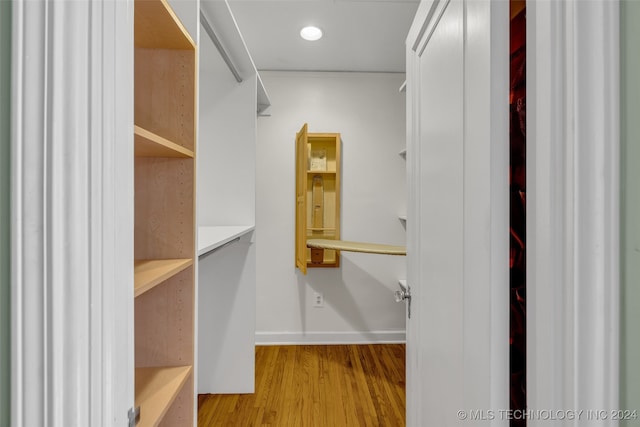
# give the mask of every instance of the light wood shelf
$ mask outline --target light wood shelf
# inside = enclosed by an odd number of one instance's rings
[[[161,421],[192,372],[192,366],[177,366],[175,367],[148,367],[135,369],[135,404],[140,407],[140,421],[136,427],[157,426]]]
[[[321,171],[317,170],[313,171],[310,170],[306,173],[310,175],[325,174],[334,174],[338,173],[334,170],[332,172],[331,170],[327,171]]]
[[[158,260],[139,260],[134,263],[134,296],[137,297],[163,282],[193,264],[193,259],[162,259]]]
[[[193,151],[188,149],[173,142],[154,133],[139,126],[135,125],[134,127],[135,145],[135,157],[148,157],[191,158],[195,157]]]
[[[135,0],[135,24],[134,26],[135,48],[195,50],[195,44],[189,34],[167,2],[166,0]]]

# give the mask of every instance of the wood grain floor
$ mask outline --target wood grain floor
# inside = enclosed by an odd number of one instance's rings
[[[199,395],[198,426],[259,426],[294,427],[381,426],[400,427],[405,425],[405,346],[401,344],[378,344],[374,345],[282,346],[256,346],[256,394],[234,395]]]

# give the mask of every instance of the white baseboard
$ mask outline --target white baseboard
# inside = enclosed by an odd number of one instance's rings
[[[313,344],[320,345],[343,344],[375,344],[406,343],[406,333],[403,329],[397,331],[335,332],[256,332],[255,337],[255,341],[256,345],[290,345]]]

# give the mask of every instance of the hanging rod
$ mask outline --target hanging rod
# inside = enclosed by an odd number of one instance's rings
[[[216,35],[207,18],[201,10],[200,13],[200,21],[211,40],[214,44],[225,62],[238,83],[241,83],[243,80],[220,41]]]

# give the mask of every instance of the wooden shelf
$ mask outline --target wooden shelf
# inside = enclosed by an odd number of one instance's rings
[[[313,171],[309,170],[308,169],[307,174],[311,175],[324,174],[336,174],[336,171]]]
[[[230,242],[247,234],[255,229],[255,225],[248,225],[244,226],[204,226],[198,227],[198,255],[200,256],[212,251]]]
[[[136,406],[140,406],[140,421],[136,427],[157,426],[164,416],[188,378],[192,370],[192,366],[178,366],[176,367],[156,367],[136,368],[135,373],[135,402]]]
[[[134,297],[141,295],[156,286],[185,269],[193,264],[193,259],[162,259],[158,260],[139,260],[134,263]]]
[[[135,125],[134,127],[135,143],[135,157],[164,157],[187,158],[193,158],[194,154],[193,151],[186,148],[160,136],[139,126]]]
[[[151,48],[195,50],[195,44],[189,34],[168,4],[166,0],[149,1],[147,0],[139,0],[135,2],[135,12],[134,39],[136,48]]]

